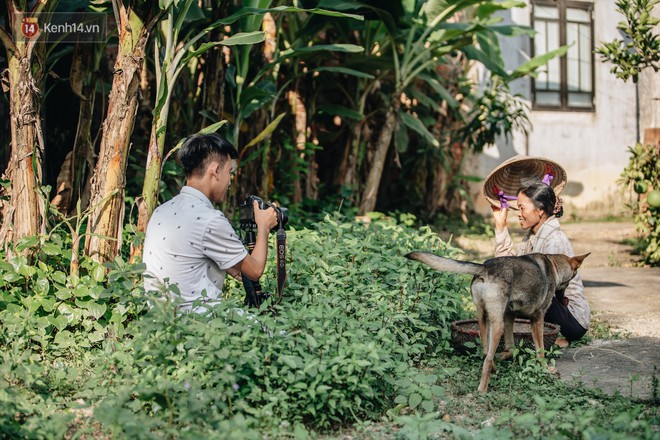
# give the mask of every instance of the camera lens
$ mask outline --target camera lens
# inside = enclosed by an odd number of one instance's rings
[[[278,217],[278,221],[283,225],[285,225],[288,221],[288,208],[278,207],[276,210]]]

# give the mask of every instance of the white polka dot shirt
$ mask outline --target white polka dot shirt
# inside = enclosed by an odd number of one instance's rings
[[[185,310],[191,310],[192,302],[200,298],[207,302],[214,302],[220,298],[227,269],[242,261],[248,253],[229,222],[221,211],[214,208],[210,200],[201,192],[186,185],[178,195],[155,210],[147,226],[143,255],[143,261],[147,267],[144,279],[145,291],[160,290],[167,284],[176,284],[180,292],[182,301],[181,308]]]

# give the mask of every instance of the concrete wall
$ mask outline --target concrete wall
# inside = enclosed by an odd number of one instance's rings
[[[563,165],[567,172],[568,182],[563,194],[566,217],[592,218],[625,213],[624,203],[628,196],[624,194],[616,182],[628,161],[627,147],[636,144],[638,133],[638,116],[636,100],[636,86],[630,81],[626,84],[609,72],[611,65],[601,63],[599,55],[594,57],[595,80],[595,112],[530,111],[531,129],[527,136],[523,133],[517,133],[509,140],[501,139],[494,145],[486,147],[483,153],[473,158],[470,165],[472,174],[484,177],[499,163],[517,154],[547,157]],[[614,0],[599,0],[595,2],[594,17],[594,43],[596,47],[603,41],[609,41],[620,37],[615,25],[624,18],[616,12]],[[530,52],[530,39],[522,37],[513,42],[508,39],[502,43],[505,60],[511,68],[524,62]],[[505,21],[529,25],[531,10],[530,6],[517,9],[505,17]],[[478,212],[486,214],[491,210],[481,194],[482,186],[476,183],[472,188]],[[513,91],[522,95],[529,101],[531,96],[531,80],[523,79],[513,85]]]

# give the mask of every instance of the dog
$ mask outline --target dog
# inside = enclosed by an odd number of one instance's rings
[[[503,334],[505,342],[505,350],[500,356],[500,360],[512,356],[514,343],[513,332],[514,320],[517,315],[530,319],[533,342],[539,357],[544,357],[543,332],[544,315],[550,306],[554,294],[558,291],[563,292],[588,254],[572,257],[560,254],[546,254],[534,253],[521,256],[498,257],[487,260],[482,264],[455,260],[437,256],[427,252],[412,252],[405,256],[410,259],[419,261],[438,271],[472,275],[471,292],[476,308],[478,324],[485,358],[478,392],[483,393],[487,392],[490,375],[495,369],[494,358],[496,349]]]

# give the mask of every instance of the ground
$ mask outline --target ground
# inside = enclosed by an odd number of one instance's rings
[[[571,347],[557,360],[557,367],[563,380],[576,380],[605,390],[647,399],[657,390],[655,367],[660,367],[660,268],[635,267],[639,260],[629,242],[637,235],[632,222],[582,222],[578,223],[563,223],[562,228],[569,238],[577,255],[591,252],[580,271],[585,287],[585,292],[592,309],[592,338],[588,344]],[[481,236],[462,236],[454,238],[454,244],[466,251],[465,259],[481,260],[493,256],[494,241]],[[604,325],[623,338],[616,340],[597,340],[597,328]],[[510,230],[519,238],[521,234],[517,225],[511,223]]]

